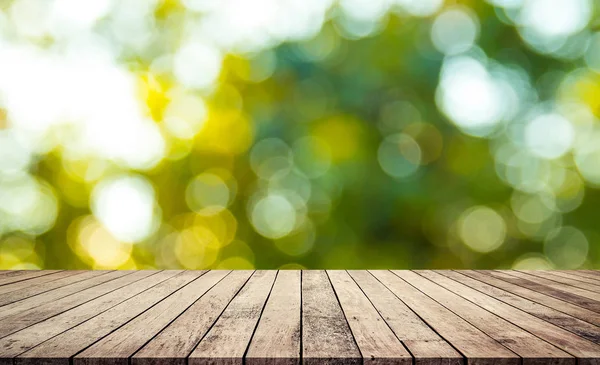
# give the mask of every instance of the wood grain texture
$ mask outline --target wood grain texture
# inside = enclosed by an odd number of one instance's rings
[[[170,365],[184,365],[188,356],[206,334],[216,320],[254,272],[241,270],[232,272],[220,281],[181,315],[136,353],[132,358],[132,364],[137,365]]]
[[[3,337],[66,311],[70,309],[114,291],[136,281],[153,274],[151,271],[137,271],[128,274],[89,288],[69,296],[61,298],[13,315],[3,318],[0,322],[0,337]],[[110,298],[119,300],[113,296]]]
[[[434,272],[420,272],[434,280],[440,285],[466,298],[470,301],[487,310],[518,326],[541,339],[542,339],[570,354],[576,356],[578,364],[594,364],[600,356],[600,346],[561,328],[531,315],[466,286]],[[565,357],[561,359],[560,354],[549,356],[553,359],[552,362],[570,363],[572,359]],[[546,350],[542,345],[536,344],[536,348]],[[547,348],[548,354],[556,353]]]
[[[190,271],[183,274],[192,277],[192,281],[148,310],[77,355],[73,359],[74,365],[93,364],[128,364],[130,357],[206,292],[228,273],[221,271],[212,271],[208,273]]]
[[[57,271],[59,272],[48,274],[50,275],[39,276],[30,280],[16,282],[2,286],[0,286],[0,306],[47,291],[70,283],[73,281],[67,279],[68,277],[85,273],[87,271]]]
[[[12,283],[28,280],[38,277],[52,274],[60,270],[43,270],[45,271],[37,270],[19,270],[17,271],[4,271],[0,277],[0,286],[6,285]]]
[[[576,294],[583,297],[591,299],[595,301],[600,301],[600,293],[597,293],[588,289],[584,289],[552,279],[545,278],[539,274],[535,274],[535,271],[528,271],[530,272],[522,271],[509,270],[505,271],[502,271],[510,275],[529,280],[531,280],[548,287]]]
[[[555,309],[600,327],[600,317],[597,313],[576,305],[536,291],[505,281],[482,272],[471,270],[459,270],[460,273],[508,292]]]
[[[301,333],[300,328],[301,318],[301,271],[279,271],[276,280],[249,347],[244,362],[249,365],[291,365],[300,363],[300,341]]]
[[[121,272],[115,271],[111,272],[95,271],[90,271],[82,275],[86,276],[85,280],[74,282],[63,287],[43,293],[3,306],[0,312],[0,321],[7,317],[13,316],[31,309],[39,308],[45,304],[53,302],[70,295],[76,294],[83,290],[115,279],[130,273],[131,272]]]
[[[521,273],[509,271],[483,271],[493,276],[516,285],[531,289],[577,305],[595,312],[600,313],[600,302],[588,297],[591,292],[548,280],[534,277]]]
[[[11,342],[10,346],[3,346],[0,339],[0,348],[14,348],[13,354],[20,354],[15,360],[16,364],[24,364],[34,365],[40,362],[47,365],[69,365],[69,358],[110,333],[169,295],[195,279],[196,275],[186,275],[181,271],[167,270],[148,277],[121,289],[125,291],[133,290],[140,293],[134,296],[127,294],[123,297],[123,301],[103,312],[94,313],[102,303],[98,300],[94,300],[72,310],[35,325],[6,338]],[[87,314],[93,315],[91,319],[81,322],[69,330],[64,331],[65,325],[72,325],[74,316],[84,320]],[[67,322],[59,318],[72,319]],[[121,295],[116,291],[111,294]]]
[[[589,283],[582,280],[578,278],[574,278],[558,274],[551,271],[525,271],[521,270],[521,272],[534,276],[546,279],[560,283],[591,291],[591,292],[600,293],[600,283]]]
[[[370,272],[409,307],[432,328],[468,359],[468,363],[473,365],[520,364],[521,358],[516,354],[474,326],[455,314],[396,275],[389,271],[374,270]]]
[[[257,271],[239,293],[231,302],[217,321],[193,352],[189,356],[188,361],[189,365],[212,364],[242,364],[244,356],[261,315],[262,311],[273,286],[277,273],[273,271]]]
[[[523,362],[529,364],[538,364],[547,363],[548,359],[553,359],[554,364],[575,365],[575,358],[567,353],[535,336],[495,314],[495,311],[489,311],[460,296],[451,290],[453,281],[433,272],[418,271],[417,273],[408,271],[393,271],[399,276],[412,285],[417,287],[424,293],[490,336],[503,345],[523,358]]]
[[[600,270],[581,270],[580,272],[593,275],[599,277],[600,277]]]
[[[412,357],[394,334],[369,300],[347,272],[338,270],[331,270],[327,272],[356,342],[363,357],[363,363],[378,365],[395,364],[403,364],[407,365],[412,363]]]
[[[362,270],[353,270],[348,272],[375,307],[396,336],[407,348],[414,358],[416,365],[458,365],[463,363],[463,356],[459,353],[433,330],[404,303],[370,273]]]
[[[596,343],[600,343],[600,327],[581,320],[550,307],[545,306],[533,301],[526,299],[471,278],[458,272],[448,271],[439,271],[437,272],[471,288],[488,295],[494,298],[539,318],[563,328],[591,341]]]
[[[320,270],[290,271],[60,271],[49,271],[0,271],[0,324],[0,365],[78,365],[101,364],[144,365],[245,364],[249,365],[352,364],[444,365],[600,365],[600,293],[593,290],[600,281],[596,271],[459,271]]]
[[[588,274],[584,272],[575,271],[569,270],[554,270],[553,273],[560,276],[568,278],[575,279],[580,281],[597,285],[600,285],[600,278],[592,274]]]
[[[327,275],[325,271],[304,271],[302,283],[302,353],[303,363],[311,365],[330,364],[358,364],[362,363],[362,357],[351,332]]]

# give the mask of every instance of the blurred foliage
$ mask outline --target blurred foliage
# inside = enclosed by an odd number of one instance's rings
[[[348,268],[600,268],[600,229],[597,224],[600,195],[600,5],[584,0],[508,0],[470,1],[412,0],[211,1],[193,0],[95,0],[91,6],[72,0],[0,0],[0,269],[37,268]]]

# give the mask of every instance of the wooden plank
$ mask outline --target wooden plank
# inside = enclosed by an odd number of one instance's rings
[[[568,302],[556,298],[518,285],[513,284],[483,273],[479,271],[469,270],[462,270],[458,271],[462,274],[519,296],[544,305],[550,307],[579,319],[600,327],[600,317],[597,313]]]
[[[133,365],[185,365],[189,355],[208,331],[229,303],[249,279],[254,271],[248,270],[233,271],[221,280],[182,314],[130,358]]]
[[[575,364],[574,357],[513,324],[500,316],[496,315],[494,311],[489,311],[471,302],[449,290],[446,286],[442,286],[444,277],[432,272],[418,271],[422,276],[410,271],[392,271],[397,275],[439,303],[484,332],[497,341],[523,358],[523,362],[537,362],[551,358],[555,364]],[[433,274],[441,277],[433,282],[423,276]]]
[[[89,271],[61,271],[56,273],[35,278],[30,280],[18,282],[3,286],[0,286],[0,306],[2,306],[27,298],[76,282],[84,280],[90,277]]]
[[[15,364],[24,365],[35,365],[41,362],[45,365],[68,365],[70,358],[142,313],[197,278],[203,272],[188,272],[176,270],[167,270],[142,280],[136,284],[140,285],[144,281],[150,282],[151,278],[157,284],[149,288],[88,320],[77,325],[55,336],[44,342],[40,333],[48,337],[54,332],[52,327],[45,326],[39,326],[51,321],[51,319],[35,325],[6,338],[12,340],[11,347],[14,347],[20,351],[14,351],[10,354],[20,354],[15,360]],[[63,314],[70,314],[71,310]]]
[[[555,273],[563,275],[566,274],[573,278],[578,278],[579,280],[583,280],[587,282],[598,284],[600,284],[600,277],[590,273],[584,271],[578,270],[556,270]]]
[[[405,304],[371,274],[363,270],[352,270],[348,272],[372,303],[399,340],[406,346],[415,359],[415,365],[458,365],[463,363],[463,356],[459,353],[433,330]]]
[[[155,273],[150,271],[137,271],[132,273],[84,290],[71,296],[65,297],[55,301],[47,303],[41,306],[3,318],[0,322],[0,338],[7,336],[17,331],[78,306],[99,297],[137,281]]]
[[[363,358],[363,363],[376,365],[395,364],[412,364],[412,357],[388,326],[369,300],[347,272],[339,270],[328,270],[327,272],[344,314]]]
[[[465,356],[469,365],[476,365],[521,364],[520,357],[496,341],[476,327],[466,321],[400,278],[389,271],[373,270],[371,273],[430,326],[455,348]]]
[[[118,271],[109,272],[105,271],[91,271],[81,275],[85,275],[85,280],[74,282],[63,287],[46,292],[3,306],[0,311],[0,320],[7,317],[39,307],[43,305],[74,294],[90,287],[104,283],[122,276],[130,274],[132,272]]]
[[[600,277],[600,270],[578,270],[578,272],[582,272],[587,274],[594,275],[598,277]]]
[[[355,342],[326,273],[320,270],[311,270],[302,272],[302,353],[303,363],[308,365],[335,364],[358,364],[362,363],[362,357]]]
[[[569,331],[589,340],[596,343],[600,343],[600,327],[594,325],[571,316],[557,310],[518,296],[466,276],[454,271],[441,270],[436,272],[469,287],[521,310]]]
[[[556,289],[561,290],[594,300],[595,301],[600,301],[600,293],[598,293],[585,289],[578,288],[571,285],[559,282],[542,277],[538,275],[535,275],[520,271],[511,270],[501,271],[516,277],[522,278]]]
[[[582,292],[585,294],[590,292],[581,289],[570,287],[573,290],[569,290],[569,287],[563,284],[553,282],[540,278],[536,278],[516,272],[495,270],[491,271],[482,271],[495,277],[514,284],[537,291],[580,306],[589,310],[600,313],[600,302],[580,294]]]
[[[581,270],[581,272],[582,272],[594,275],[600,277],[600,270]]]
[[[60,271],[53,273],[47,275],[39,276],[30,280],[12,283],[0,286],[0,294],[4,294],[18,290],[21,290],[32,286],[50,282],[73,275],[79,274],[87,271],[84,270],[74,271],[66,270],[64,271]]]
[[[76,365],[91,364],[128,364],[131,356],[212,287],[229,272],[219,271],[210,271],[171,295],[118,329],[74,357],[72,362]]]
[[[275,365],[300,364],[300,348],[301,298],[301,271],[282,270],[278,272],[276,280],[247,352],[245,359],[245,364],[250,365],[268,364]]]
[[[242,364],[244,355],[247,349],[264,307],[273,286],[277,273],[276,271],[261,270],[256,272],[231,302],[193,352],[189,355],[188,362],[191,365],[210,364],[214,365],[221,364]]]
[[[33,325],[0,340],[0,358],[12,358],[55,336],[75,327],[84,322],[143,292],[161,282],[176,274],[176,272],[169,272],[139,271],[140,279],[129,283],[117,289],[65,312]],[[69,346],[79,343],[84,337],[78,337],[69,342]],[[123,277],[132,280],[135,274]],[[49,363],[54,359],[45,355],[41,358],[49,358]],[[92,330],[97,331],[97,327]]]
[[[591,291],[591,292],[600,293],[600,285],[597,284],[587,283],[580,280],[562,276],[550,271],[531,271],[520,270],[520,272],[533,276],[546,279],[560,283]],[[598,298],[600,301],[600,294]]]
[[[17,273],[23,271],[27,271],[25,270],[0,270],[0,277],[10,276],[11,275],[15,275]]]
[[[600,346],[552,324],[531,315],[450,279],[434,272],[430,272],[420,271],[421,275],[425,275],[436,282],[439,285],[452,291],[485,309],[494,313],[506,320],[515,324],[534,335],[577,357],[577,364],[596,364],[600,356]],[[559,354],[549,351],[547,356],[553,358],[553,363],[562,360],[566,363],[572,363],[572,359],[563,357]],[[541,349],[541,344],[537,344],[536,347]]]
[[[61,271],[59,270],[20,270],[18,271],[6,271],[0,278],[0,286],[22,281],[29,280],[38,277],[47,275]]]

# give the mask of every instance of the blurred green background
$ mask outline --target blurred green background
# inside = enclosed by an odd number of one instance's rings
[[[0,269],[261,268],[600,268],[600,3],[595,0],[222,0],[0,0]]]

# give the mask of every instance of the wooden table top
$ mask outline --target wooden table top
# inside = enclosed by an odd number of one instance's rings
[[[0,364],[243,364],[423,364],[600,364],[600,271],[364,271],[175,271],[0,271]]]

